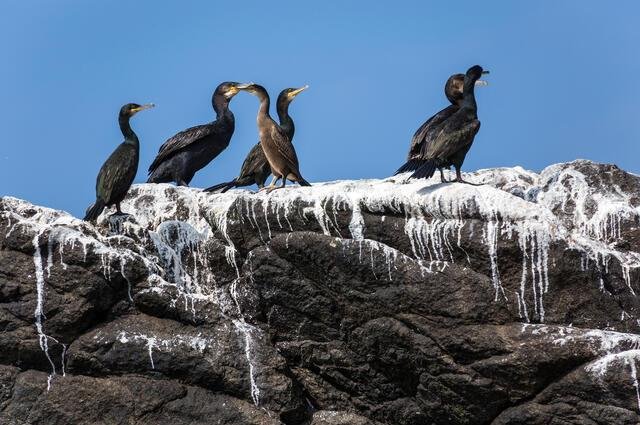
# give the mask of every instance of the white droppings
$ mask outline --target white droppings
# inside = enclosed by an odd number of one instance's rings
[[[156,365],[154,361],[154,351],[166,352],[170,352],[179,347],[191,349],[203,353],[209,348],[215,346],[215,341],[210,338],[202,337],[201,333],[194,335],[176,335],[170,338],[161,338],[157,336],[138,332],[130,332],[122,330],[116,336],[116,341],[122,344],[127,344],[132,343],[137,344],[141,344],[147,352],[151,369],[155,369]],[[97,333],[94,337],[98,342],[108,344],[109,340],[104,336]]]
[[[250,390],[250,394],[255,406],[259,406],[260,400],[260,390],[257,384],[256,375],[257,364],[255,360],[252,348],[254,344],[253,337],[253,333],[257,332],[257,328],[250,325],[243,320],[233,320],[233,323],[237,330],[244,338],[244,346],[245,356],[249,369]]]

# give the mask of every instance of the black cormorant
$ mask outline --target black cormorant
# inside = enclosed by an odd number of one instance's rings
[[[428,134],[423,146],[422,158],[426,161],[410,176],[416,178],[430,178],[435,172],[436,168],[454,165],[456,172],[455,182],[469,183],[461,178],[460,168],[470,147],[480,127],[480,122],[477,117],[477,107],[474,90],[475,84],[483,74],[489,73],[483,70],[481,66],[475,65],[466,72],[464,80],[463,99],[459,109],[435,129]]]
[[[125,197],[136,175],[139,161],[139,139],[130,126],[130,118],[140,111],[151,108],[154,104],[139,105],[132,102],[121,107],[119,114],[119,126],[125,138],[124,142],[119,145],[102,166],[98,174],[96,182],[96,202],[88,208],[84,220],[93,221],[100,215],[104,208],[116,204],[117,214],[122,214],[120,203]]]
[[[302,176],[299,170],[299,164],[295,149],[284,129],[279,126],[269,115],[269,109],[270,101],[269,96],[264,87],[256,84],[252,84],[242,88],[242,89],[258,97],[260,101],[260,105],[257,117],[257,122],[259,134],[259,142],[263,150],[269,164],[274,177],[271,183],[266,189],[270,191],[276,188],[275,184],[277,180],[282,179],[282,184],[279,188],[284,188],[286,184],[286,180],[297,182],[302,186],[311,186]]]
[[[414,171],[420,167],[425,161],[422,157],[422,153],[426,152],[425,143],[428,134],[435,129],[458,110],[462,104],[464,80],[464,74],[455,74],[450,76],[445,84],[445,95],[451,104],[434,115],[425,122],[420,127],[415,133],[412,139],[409,152],[407,158],[407,162],[398,169],[395,174]],[[441,181],[446,182],[443,172],[443,167],[439,167]],[[475,85],[486,85],[486,81],[478,80]]]
[[[242,165],[239,176],[231,181],[218,184],[204,190],[206,191],[224,193],[230,189],[236,187],[242,187],[256,184],[259,188],[263,188],[268,177],[271,173],[271,169],[259,142],[252,147]],[[277,113],[279,117],[280,125],[292,142],[295,129],[294,123],[288,112],[289,105],[298,94],[308,88],[308,85],[300,88],[288,88],[281,91],[278,97],[276,105]]]
[[[422,165],[424,161],[421,157],[422,150],[427,134],[456,112],[459,108],[462,101],[462,97],[464,81],[464,74],[455,74],[449,77],[445,85],[445,95],[451,104],[434,115],[421,125],[412,138],[409,152],[407,156],[407,162],[398,169],[395,174],[414,171]],[[440,168],[441,178],[444,182],[444,176],[442,172],[442,168]]]
[[[239,91],[241,87],[246,86],[235,82],[224,82],[219,85],[214,92],[212,98],[213,108],[217,115],[216,120],[208,124],[196,126],[180,132],[169,139],[160,147],[159,152],[149,168],[149,174],[148,183],[155,183],[174,182],[181,186],[188,186],[195,173],[204,167],[222,152],[228,145],[234,132],[235,122],[233,113],[229,109],[229,102]]]

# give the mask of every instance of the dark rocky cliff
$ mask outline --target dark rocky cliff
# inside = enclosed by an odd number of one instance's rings
[[[241,190],[218,196],[166,185],[137,185],[122,207],[137,217],[117,222],[103,215],[95,227],[66,214],[5,196],[0,203],[0,424],[68,424],[72,423],[149,424],[371,424],[636,424],[640,422],[640,392],[636,367],[640,358],[640,178],[613,166],[577,161],[551,166],[538,175],[519,168],[484,170],[466,176],[486,186],[384,180],[342,181],[255,195]]]

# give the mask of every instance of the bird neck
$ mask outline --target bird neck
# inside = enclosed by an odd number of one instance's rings
[[[279,118],[280,126],[286,133],[290,140],[292,141],[295,130],[294,122],[288,113],[288,109],[289,103],[285,104],[278,104],[277,113]]]
[[[130,116],[120,115],[119,118],[119,125],[122,133],[125,139],[125,143],[131,144],[139,148],[139,140],[137,136],[130,126]]]
[[[266,92],[258,91],[257,95],[260,101],[260,104],[258,112],[258,120],[271,119],[269,114],[270,102],[270,98]]]
[[[478,78],[465,77],[463,93],[463,97],[461,105],[463,108],[472,110],[477,112],[477,106],[475,98],[475,83]]]
[[[229,107],[229,101],[224,95],[216,93],[213,97],[212,102],[213,108],[218,118],[230,112]]]

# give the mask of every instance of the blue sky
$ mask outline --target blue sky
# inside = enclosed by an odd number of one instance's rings
[[[639,79],[640,3],[636,1],[438,2],[425,1],[385,2],[358,1],[338,2],[90,1],[4,0],[0,4],[0,195],[11,195],[81,215],[94,198],[95,177],[104,160],[121,140],[116,117],[121,104],[155,102],[158,108],[138,114],[132,124],[143,145],[137,182],[145,181],[147,168],[163,141],[181,129],[212,120],[211,93],[219,82],[228,80],[260,82],[275,96],[281,89],[309,84],[311,88],[297,97],[290,110],[297,127],[295,143],[304,177],[312,181],[388,176],[403,162],[412,134],[425,119],[446,105],[442,87],[447,77],[477,63],[491,70],[490,85],[478,91],[479,116],[483,124],[463,169],[519,165],[535,171],[555,162],[584,158],[615,163],[628,170],[640,173]],[[230,105],[236,116],[236,132],[228,149],[193,178],[192,186],[205,187],[236,175],[247,151],[257,141],[255,120],[257,99],[241,92]]]

